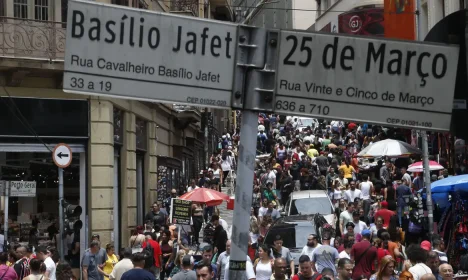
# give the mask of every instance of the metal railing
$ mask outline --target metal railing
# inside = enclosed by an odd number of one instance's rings
[[[171,11],[174,12],[191,12],[196,17],[198,17],[199,11],[199,0],[172,0],[171,3]]]
[[[14,18],[4,17],[0,17],[0,57],[22,58],[27,59],[55,61],[63,61],[65,53],[65,44],[66,34],[65,23]]]

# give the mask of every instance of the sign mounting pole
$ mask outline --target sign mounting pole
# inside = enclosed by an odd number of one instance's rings
[[[4,203],[5,201],[4,210],[4,245],[3,243],[4,249],[4,251],[5,253],[8,245],[8,225],[9,205],[9,190],[10,186],[9,182],[5,182],[5,194]]]
[[[256,27],[244,25],[240,25],[238,33],[237,59],[233,95],[233,109],[241,109],[241,122],[239,155],[235,193],[235,200],[231,241],[231,254],[229,264],[229,280],[244,279],[247,265],[246,261],[248,254],[250,211],[252,203],[254,174],[256,154],[256,138],[258,127],[258,111],[271,111],[272,105],[274,82],[276,50],[277,37],[275,33]],[[272,48],[267,48],[268,44]]]
[[[429,241],[430,241],[432,245],[433,228],[434,230],[433,223],[433,205],[431,187],[431,183],[429,162],[428,139],[426,130],[421,130],[420,135],[422,139],[423,165],[423,171],[424,185],[426,189],[426,202],[428,214]],[[421,14],[420,16],[421,10],[421,0],[417,0],[416,6],[417,12],[417,37],[418,41],[423,41],[422,35]]]
[[[59,234],[61,237],[58,243],[60,258],[63,262],[65,253],[64,242],[64,235],[65,237],[64,228],[64,218],[63,203],[64,197],[63,174],[63,168],[67,167],[71,164],[72,158],[72,152],[70,147],[66,144],[60,143],[54,149],[52,155],[54,163],[58,166],[59,196]]]
[[[64,253],[65,251],[63,247],[64,227],[64,222],[63,201],[64,197],[63,182],[63,169],[59,167],[58,170],[59,191],[59,231],[61,236],[60,241],[58,245],[59,246],[60,258],[62,262],[64,259]]]

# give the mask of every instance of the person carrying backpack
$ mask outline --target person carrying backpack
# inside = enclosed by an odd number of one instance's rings
[[[156,279],[159,279],[161,269],[162,261],[162,252],[159,244],[156,240],[157,240],[155,232],[145,232],[145,241],[142,246],[143,248],[142,254],[143,253],[145,257],[145,263],[144,268],[150,272],[154,275]]]

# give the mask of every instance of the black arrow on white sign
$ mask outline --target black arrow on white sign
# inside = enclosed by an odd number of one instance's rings
[[[61,160],[63,156],[64,157],[66,157],[64,158],[69,157],[69,154],[64,154],[61,152],[60,151],[57,155]]]

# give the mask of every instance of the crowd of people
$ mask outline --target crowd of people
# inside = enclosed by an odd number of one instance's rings
[[[428,236],[427,218],[423,215],[424,203],[418,191],[424,188],[424,180],[420,174],[409,174],[406,169],[417,157],[392,159],[384,158],[364,162],[356,155],[368,145],[389,138],[399,138],[411,142],[412,133],[363,124],[316,121],[310,126],[301,126],[301,119],[282,116],[260,114],[257,141],[257,160],[253,186],[253,195],[249,233],[249,252],[247,256],[245,279],[269,280],[358,279],[386,280],[401,279],[453,279],[454,271],[445,252],[446,241],[439,235]],[[210,188],[222,192],[234,185],[239,143],[242,138],[238,129],[233,133],[224,132],[218,144],[218,151],[211,156],[209,168],[191,180],[184,191],[173,188],[165,201],[155,203],[145,217],[145,224],[135,228],[126,247],[116,251],[112,244],[101,245],[99,235],[93,235],[90,245],[80,260],[79,244],[72,244],[66,261],[60,261],[56,248],[37,248],[34,253],[30,248],[19,247],[12,251],[0,254],[0,279],[56,280],[69,279],[115,280],[147,279],[194,280],[229,279],[229,263],[231,243],[231,229],[216,207],[192,203],[191,225],[171,225],[169,218],[171,199],[198,188]],[[333,224],[325,224],[318,233],[309,235],[299,258],[294,261],[289,248],[284,247],[282,238],[279,234],[271,245],[264,242],[267,232],[281,216],[280,212],[294,191],[321,190],[328,195],[336,213]],[[432,181],[449,176],[448,171],[444,170],[433,176]]]

